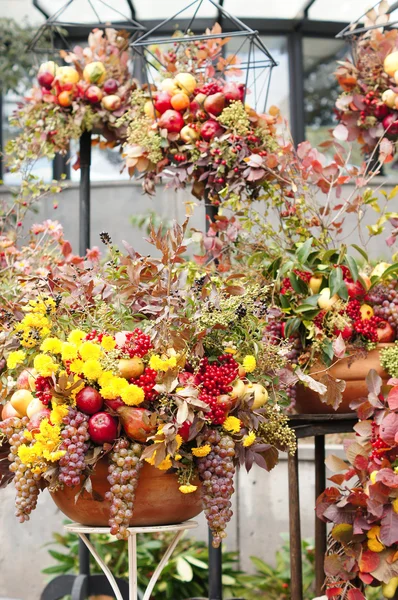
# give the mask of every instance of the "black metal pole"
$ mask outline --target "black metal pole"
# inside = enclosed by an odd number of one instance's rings
[[[327,535],[326,524],[315,516],[315,574],[316,594],[321,596],[325,578],[324,565],[324,561],[327,548]],[[325,435],[317,435],[315,438],[315,501],[325,489],[326,479],[325,454]]]
[[[65,175],[68,180],[70,179],[70,165],[68,161],[70,155],[68,151],[67,155],[64,156],[60,154],[56,154],[56,155],[53,161],[53,179],[60,180],[62,175]]]
[[[301,31],[295,30],[288,34],[288,52],[289,64],[290,112],[291,130],[294,142],[296,145],[305,140],[305,120],[304,97],[304,76],[303,53],[303,35]]]
[[[91,154],[91,132],[85,131],[80,138],[80,178],[79,201],[79,251],[81,256],[85,255],[87,250],[90,246],[90,176]]]
[[[215,549],[212,544],[213,537],[209,528],[209,539],[208,543],[209,551],[209,600],[222,600],[222,545]]]
[[[0,180],[3,180],[4,175],[3,162],[3,95],[0,89]]]

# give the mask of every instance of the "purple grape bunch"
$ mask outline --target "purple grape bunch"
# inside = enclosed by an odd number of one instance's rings
[[[88,416],[79,411],[74,408],[70,407],[68,414],[62,419],[65,426],[61,432],[61,436],[63,440],[60,446],[60,450],[65,450],[66,454],[59,460],[59,481],[69,487],[79,485],[81,476],[85,469],[85,456],[88,449],[88,443],[89,438],[88,427]]]
[[[395,330],[398,328],[398,288],[397,281],[393,281],[387,285],[377,285],[368,295],[368,300],[373,306],[376,317],[377,316],[388,322]]]

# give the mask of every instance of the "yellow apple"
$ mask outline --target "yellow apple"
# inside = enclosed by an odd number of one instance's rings
[[[136,356],[129,359],[123,359],[119,360],[118,367],[119,372],[120,376],[127,379],[136,378],[140,376],[144,371],[144,364],[141,358]]]
[[[371,277],[382,277],[382,276],[387,268],[391,266],[391,264],[389,263],[384,262],[380,262],[373,270],[371,273]]]
[[[16,417],[21,418],[23,415],[16,410],[12,405],[10,401],[6,402],[2,409],[1,414],[1,418],[3,421],[9,418],[11,418]]]
[[[254,393],[254,401],[252,405],[252,409],[254,410],[263,406],[267,401],[269,396],[267,391],[265,387],[258,383],[251,383],[246,386],[246,391],[250,393]]]
[[[231,393],[230,394],[232,398],[235,398],[240,399],[246,392],[246,384],[241,380],[243,379],[239,379],[233,384],[233,388]]]
[[[398,577],[392,577],[389,581],[388,583],[382,583],[382,592],[384,597],[388,599],[390,599],[394,598],[398,585]]]
[[[152,102],[152,101],[149,100],[145,102],[144,107],[144,111],[145,115],[153,119],[156,117],[160,116],[160,112],[156,111]]]
[[[194,76],[189,73],[178,73],[174,79],[175,84],[181,89],[189,95],[193,93],[193,92],[197,86],[197,82]]]
[[[394,108],[397,95],[393,90],[389,89],[382,93],[382,101],[390,108]]]
[[[29,370],[29,375],[28,377],[29,387],[32,392],[36,391],[36,379],[38,375],[37,370],[33,368],[32,368],[30,369]]]
[[[313,294],[317,294],[319,291],[323,280],[323,276],[312,276],[309,282],[309,286]]]
[[[183,141],[187,143],[192,142],[193,142],[199,139],[200,135],[198,131],[192,127],[188,126],[190,125],[186,125],[181,129],[180,134],[180,136]]]
[[[70,66],[62,66],[57,69],[56,76],[57,79],[61,85],[68,84],[74,84],[78,82],[80,78],[79,74],[75,68]]]
[[[372,307],[371,306],[367,304],[363,304],[360,308],[361,319],[363,320],[367,320],[372,319],[370,318],[374,316],[374,311]]]
[[[39,73],[47,72],[52,74],[54,77],[59,66],[53,61],[48,61],[41,64],[39,69]]]
[[[15,392],[11,397],[10,402],[14,409],[19,413],[24,416],[30,403],[34,397],[30,391],[24,389],[20,389]]]
[[[47,407],[41,402],[39,398],[35,397],[34,397],[28,405],[26,410],[26,414],[29,418],[30,420],[33,415],[46,409]]]
[[[318,300],[318,306],[323,310],[328,310],[337,302],[339,298],[337,294],[334,294],[332,297],[330,293],[330,288],[325,288],[320,292],[320,296]]]
[[[384,71],[391,77],[393,77],[395,73],[398,69],[398,51],[394,51],[388,55],[387,56],[384,61]]]
[[[83,72],[83,77],[85,81],[89,83],[98,85],[102,84],[105,80],[106,76],[106,70],[104,64],[100,61],[94,61],[94,62],[87,64]]]
[[[171,78],[167,78],[162,81],[160,85],[162,91],[168,92],[170,95],[174,95],[180,91],[180,89],[176,84],[175,80]]]

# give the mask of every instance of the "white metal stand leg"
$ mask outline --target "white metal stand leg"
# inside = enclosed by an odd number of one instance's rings
[[[129,582],[129,600],[138,600],[137,565],[137,533],[130,533],[128,540],[128,560]]]
[[[80,537],[91,553],[103,571],[107,578],[115,594],[116,600],[124,600],[121,594],[115,579],[113,575],[110,570],[102,559],[96,551],[94,547],[84,533],[79,533]],[[135,600],[138,598],[135,596]]]
[[[161,560],[153,574],[150,580],[147,588],[144,595],[143,600],[150,600],[151,594],[156,583],[164,567],[168,561],[172,554],[177,544],[186,531],[180,530],[175,536]]]

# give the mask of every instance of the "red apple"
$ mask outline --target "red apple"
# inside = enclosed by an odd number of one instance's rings
[[[223,88],[223,92],[227,101],[243,101],[245,92],[245,85],[241,83],[230,82],[225,84]]]
[[[30,381],[30,372],[26,369],[24,369],[20,374],[17,379],[17,387],[18,389],[22,389],[31,390]]]
[[[200,132],[202,137],[205,141],[209,141],[215,137],[219,137],[223,133],[223,129],[217,121],[211,120],[207,120],[202,126]]]
[[[182,439],[186,442],[188,442],[189,438],[190,432],[191,423],[189,421],[185,421],[181,426],[178,431],[178,434],[181,435]]]
[[[91,438],[96,444],[112,443],[115,439],[117,435],[117,420],[106,412],[99,412],[90,417],[88,424],[88,431]]]
[[[160,129],[166,129],[170,133],[179,133],[184,126],[184,122],[183,118],[180,113],[174,110],[166,110],[161,116],[158,123]]]
[[[351,298],[356,299],[359,297],[363,297],[366,293],[366,291],[358,279],[355,283],[351,281],[345,281],[346,287],[347,285],[348,296]]]
[[[168,110],[172,109],[171,100],[171,96],[169,93],[165,92],[159,92],[154,103],[155,109],[161,114],[162,114],[167,110]]]
[[[130,407],[125,406],[117,410],[119,415],[123,428],[129,438],[136,441],[143,443],[147,441],[148,436],[152,434],[156,431],[156,427],[144,422],[144,416],[148,419],[151,417],[152,413],[144,408]]]
[[[121,105],[121,99],[119,96],[115,95],[107,95],[109,96],[104,96],[101,101],[102,106],[107,110],[112,111],[119,109]]]
[[[217,407],[222,409],[226,414],[229,413],[236,403],[236,398],[232,398],[229,394],[224,394],[217,397]]]
[[[88,101],[93,104],[99,103],[102,99],[103,95],[102,91],[98,86],[92,85],[86,90],[85,96]]]
[[[37,78],[38,80],[39,85],[46,89],[46,90],[50,90],[55,77],[54,76],[53,74],[47,71],[41,73],[39,73]]]
[[[379,120],[383,120],[387,116],[389,112],[389,108],[386,104],[382,103],[375,107],[374,112],[375,117]]]
[[[190,125],[185,125],[182,129],[180,133],[181,138],[184,142],[189,143],[195,142],[195,141],[199,139],[200,135],[197,129],[196,129]]]
[[[2,409],[1,416],[1,418],[3,421],[9,418],[13,418],[15,417],[22,418],[23,415],[16,410],[12,405],[10,401],[6,402]]]
[[[98,391],[92,387],[88,386],[80,390],[76,396],[76,404],[78,409],[82,412],[89,415],[95,414],[101,410],[103,405],[103,399]]]
[[[204,109],[210,114],[216,116],[220,115],[225,107],[225,99],[226,101],[225,95],[221,92],[216,92],[218,93],[212,94],[205,99],[204,104]]]
[[[30,431],[39,430],[41,421],[45,418],[51,419],[50,418],[51,412],[48,408],[44,408],[38,412],[34,413],[30,419],[27,425],[27,429]]]
[[[398,113],[395,112],[390,114],[383,119],[383,126],[387,131],[388,129],[387,134],[393,135],[397,135],[398,133]]]
[[[126,406],[124,402],[122,401],[120,397],[118,397],[114,399],[108,399],[104,401],[106,406],[110,408],[112,410],[116,412],[119,408],[124,407]]]
[[[377,329],[378,343],[390,343],[394,341],[396,335],[395,331],[387,321],[383,321],[378,324]]]
[[[344,327],[343,331],[336,328],[333,333],[337,336],[340,334],[341,334],[343,339],[345,340],[349,340],[352,336],[354,331],[352,326],[348,324]]]
[[[103,89],[105,93],[111,95],[116,93],[119,87],[119,84],[117,80],[111,78],[104,82]]]

